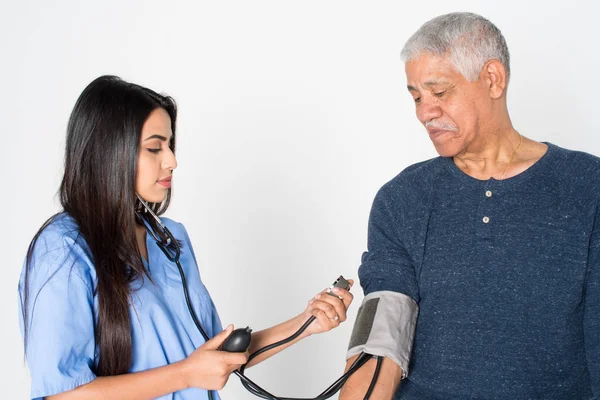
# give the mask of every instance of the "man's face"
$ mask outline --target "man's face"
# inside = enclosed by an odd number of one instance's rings
[[[452,157],[464,151],[468,144],[474,140],[485,122],[483,118],[490,106],[490,98],[483,79],[474,82],[470,82],[460,73],[456,69],[450,60],[446,57],[424,54],[417,59],[407,62],[405,66],[408,88],[415,102],[417,117],[426,128],[438,154],[445,157]]]

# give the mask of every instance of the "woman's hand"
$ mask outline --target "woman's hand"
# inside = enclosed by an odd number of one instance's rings
[[[182,375],[187,387],[203,388],[209,390],[219,390],[223,388],[232,372],[247,362],[249,356],[248,352],[240,353],[231,353],[218,350],[233,330],[233,326],[229,325],[227,328],[205,343],[188,356],[185,360],[181,361],[182,365]]]
[[[333,288],[331,292],[334,296],[328,294],[326,289],[321,292],[308,302],[307,308],[301,315],[305,321],[312,316],[316,316],[316,320],[309,325],[306,331],[307,334],[313,334],[325,332],[337,327],[342,322],[346,321],[346,311],[353,300],[353,296],[349,291],[339,288]],[[352,287],[354,281],[350,279],[348,281]]]

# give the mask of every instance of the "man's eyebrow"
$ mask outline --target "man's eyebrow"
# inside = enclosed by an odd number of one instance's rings
[[[145,139],[144,142],[153,139],[158,139],[164,142],[166,142],[168,140],[167,137],[157,134],[155,134]]]
[[[444,80],[438,80],[434,81],[426,81],[423,85],[424,87],[428,87],[442,85],[448,85],[449,83],[448,81]]]
[[[448,85],[451,83],[445,80],[431,80],[429,81],[424,82],[423,87],[428,88],[443,85]],[[416,87],[409,85],[408,84],[407,89],[410,91],[419,91]]]

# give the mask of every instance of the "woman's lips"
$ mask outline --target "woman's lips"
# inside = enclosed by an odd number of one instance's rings
[[[166,188],[171,188],[171,183],[172,177],[168,177],[158,181],[158,183]]]

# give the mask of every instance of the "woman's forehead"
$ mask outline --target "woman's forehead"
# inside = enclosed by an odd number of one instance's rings
[[[169,141],[172,135],[171,123],[171,119],[168,113],[163,108],[157,108],[151,112],[144,124],[142,129],[141,138],[142,141],[148,140],[152,138],[156,138],[161,139],[160,136]]]

